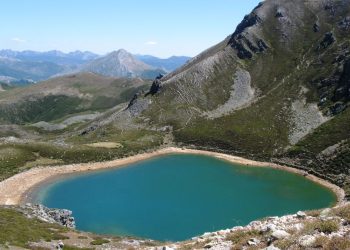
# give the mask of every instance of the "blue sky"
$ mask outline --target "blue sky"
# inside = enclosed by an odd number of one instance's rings
[[[0,37],[0,49],[29,50],[45,51],[55,49],[64,51],[87,50],[102,54],[122,48],[134,53],[149,54],[161,57],[167,57],[173,55],[183,55],[194,56],[209,47],[219,42],[232,33],[237,25],[260,1],[256,0],[110,0],[1,0],[1,7],[2,11],[0,17],[1,28]]]

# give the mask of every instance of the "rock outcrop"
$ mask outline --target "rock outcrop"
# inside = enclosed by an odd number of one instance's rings
[[[333,44],[336,40],[332,32],[327,32],[324,36],[324,37],[317,49],[318,50],[326,49]]]
[[[161,80],[164,76],[163,74],[159,74],[155,79],[153,82],[149,91],[146,95],[146,96],[149,95],[153,95],[159,92],[161,88],[161,84],[162,84]]]
[[[45,222],[54,223],[56,223],[66,227],[74,229],[75,227],[75,220],[73,216],[72,215],[72,211],[65,209],[60,209],[48,208],[44,206],[39,204],[35,204],[27,203],[26,205],[22,206],[19,208],[27,217],[32,218],[37,218]]]

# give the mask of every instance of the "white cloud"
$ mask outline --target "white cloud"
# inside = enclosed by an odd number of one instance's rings
[[[153,46],[158,44],[158,42],[154,41],[150,41],[146,42],[146,46],[147,45]]]
[[[18,43],[23,43],[28,42],[26,40],[16,37],[14,38],[11,39],[11,40]]]

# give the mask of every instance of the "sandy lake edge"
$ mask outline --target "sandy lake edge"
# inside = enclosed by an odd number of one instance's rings
[[[75,173],[121,167],[144,160],[159,156],[175,153],[178,154],[193,154],[210,156],[237,164],[258,167],[269,167],[282,170],[301,175],[308,179],[329,189],[337,196],[337,203],[334,205],[342,205],[345,201],[345,194],[344,190],[334,184],[313,175],[309,174],[302,170],[267,162],[260,162],[226,154],[208,151],[172,147],[168,147],[148,153],[144,153],[124,158],[103,162],[86,163],[46,167],[36,167],[15,175],[1,182],[0,183],[0,205],[20,205],[29,201],[32,191],[41,184],[65,175]]]

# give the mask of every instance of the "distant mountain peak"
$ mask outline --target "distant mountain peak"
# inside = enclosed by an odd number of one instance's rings
[[[137,77],[152,78],[159,73],[164,73],[164,70],[158,69],[145,63],[138,59],[133,55],[124,49],[119,49],[121,50],[114,51],[110,53],[105,56],[98,58],[94,60],[85,66],[83,70],[107,76],[118,77]]]

